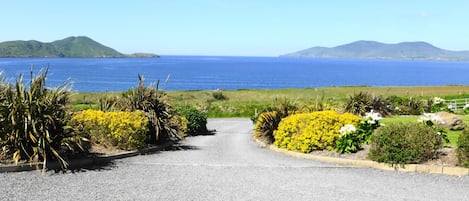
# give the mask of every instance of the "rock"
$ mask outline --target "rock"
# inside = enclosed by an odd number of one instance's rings
[[[441,122],[437,124],[442,128],[443,128],[451,130],[463,130],[466,126],[466,125],[461,118],[460,115],[456,115],[451,113],[445,112],[438,112],[434,115],[437,116],[441,119]]]

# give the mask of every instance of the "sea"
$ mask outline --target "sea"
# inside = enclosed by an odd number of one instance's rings
[[[469,62],[428,61],[408,60],[374,60],[340,59],[294,58],[280,57],[238,57],[216,56],[162,56],[158,58],[0,58],[0,69],[8,82],[14,82],[19,74],[23,74],[24,82],[28,83],[31,77],[31,71],[35,74],[48,67],[47,86],[52,87],[60,85],[66,80],[73,85],[73,91],[86,92],[123,91],[137,87],[139,74],[143,76],[147,85],[159,83],[158,88],[170,91],[181,90],[225,90],[258,89],[303,88],[315,88],[337,86],[430,86],[453,85],[469,85]]]

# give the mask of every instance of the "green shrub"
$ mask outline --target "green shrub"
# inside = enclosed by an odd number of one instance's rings
[[[45,163],[54,158],[60,162],[63,169],[68,165],[64,157],[65,154],[74,154],[88,151],[83,145],[80,137],[76,135],[66,126],[70,116],[70,109],[69,100],[70,88],[67,82],[53,90],[46,87],[47,68],[35,76],[31,73],[31,81],[28,87],[23,83],[23,76],[19,75],[15,84],[5,84],[3,81],[0,85],[0,143],[2,155],[17,162],[25,159],[30,161],[41,160]]]
[[[140,149],[145,146],[147,131],[148,133],[148,119],[142,111],[130,112],[105,112],[98,110],[86,110],[73,116],[70,123],[77,132],[89,134],[93,142],[109,147],[113,147],[125,150],[131,150]]]
[[[200,133],[207,133],[208,131],[206,126],[207,124],[207,114],[204,112],[200,111],[193,107],[187,106],[176,107],[176,112],[187,119],[187,132],[192,135],[196,135]]]
[[[335,140],[340,136],[339,131],[341,127],[347,124],[351,124],[356,125],[360,119],[359,117],[348,113],[342,114],[332,111],[321,111],[305,114],[294,114],[283,119],[281,121],[278,126],[278,129],[274,131],[275,145],[281,148],[308,153],[314,150],[326,149],[331,150],[335,148]]]
[[[428,104],[426,104],[421,100],[416,99],[414,98],[410,98],[394,96],[391,96],[386,99],[390,102],[390,105],[391,113],[395,115],[420,115],[424,113],[424,111],[430,111],[430,109],[428,109]]]
[[[216,100],[227,100],[228,98],[220,91],[216,91],[212,93],[213,98]]]
[[[458,139],[456,152],[458,160],[458,165],[465,167],[469,167],[469,129],[467,128],[463,130],[463,131],[459,137]]]
[[[375,131],[371,139],[371,145],[368,157],[374,161],[388,163],[393,166],[414,163],[421,163],[433,158],[437,157],[438,150],[442,148],[443,140],[436,130],[422,123],[399,123],[397,124],[391,124],[381,127]]]

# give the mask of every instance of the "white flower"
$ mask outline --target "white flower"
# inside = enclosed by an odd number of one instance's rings
[[[433,99],[433,103],[436,104],[442,103],[446,101],[445,100],[439,97],[434,97]]]
[[[383,119],[380,113],[374,112],[372,109],[369,113],[365,113],[365,118],[367,122],[368,123],[373,124],[378,123],[376,122],[380,120]]]
[[[356,130],[355,126],[351,124],[347,124],[343,126],[342,126],[339,131],[339,133],[342,135],[340,136],[346,135],[346,134],[355,132]]]
[[[424,113],[423,116],[422,114],[418,120],[418,122],[425,122],[430,120],[432,115],[434,114],[431,113]]]
[[[462,108],[464,109],[468,109],[469,107],[469,103],[467,104]]]
[[[445,124],[445,123],[441,117],[432,113],[423,113],[425,114],[421,115],[418,121],[419,122],[425,122],[430,121],[436,124]]]

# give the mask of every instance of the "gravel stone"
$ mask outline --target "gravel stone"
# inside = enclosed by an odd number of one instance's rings
[[[440,175],[413,173],[402,173],[364,168],[355,168],[290,157],[258,147],[251,139],[253,126],[249,119],[208,119],[208,129],[216,129],[215,134],[188,138],[180,144],[170,150],[117,160],[107,166],[90,168],[75,172],[57,173],[50,171],[44,175],[36,171],[0,174],[0,200],[146,200],[294,200],[366,200],[415,200],[419,201],[440,200],[469,200],[469,177],[456,177]]]

